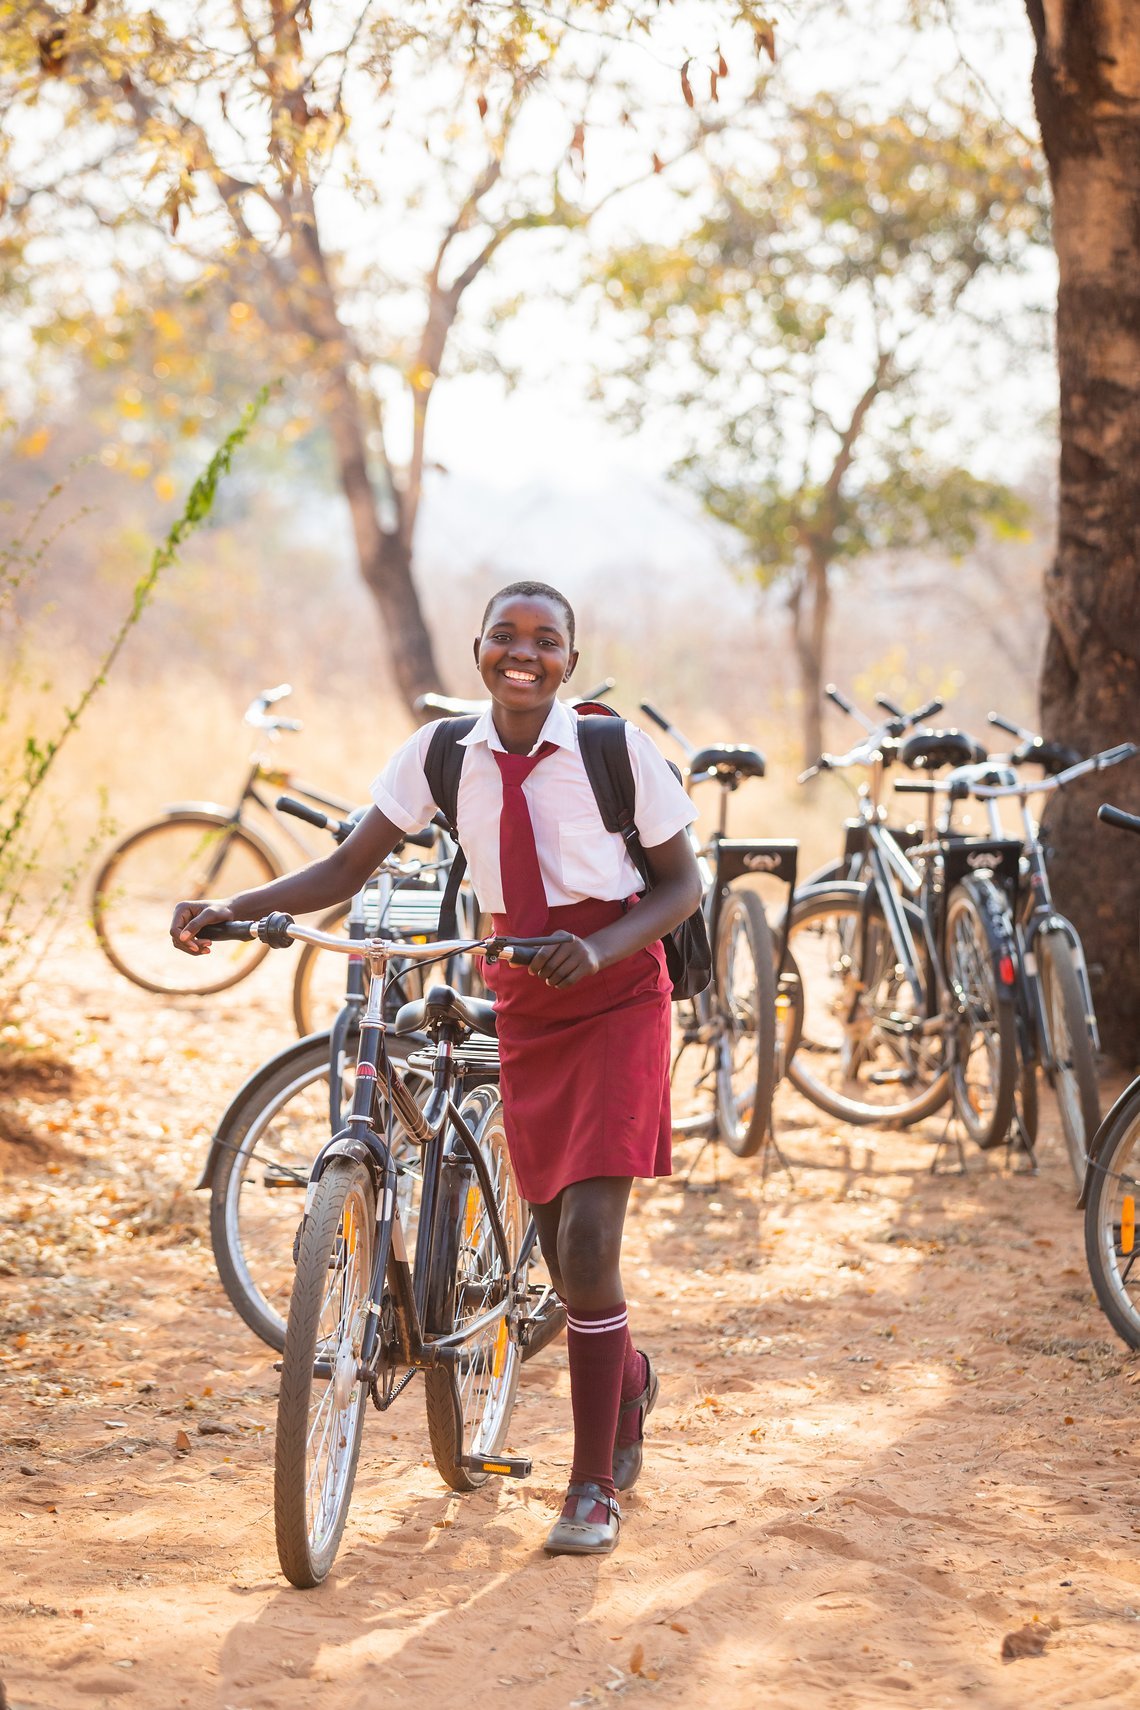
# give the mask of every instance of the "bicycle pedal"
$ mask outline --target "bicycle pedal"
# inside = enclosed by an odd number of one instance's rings
[[[513,1456],[488,1456],[464,1455],[460,1457],[460,1466],[469,1471],[487,1473],[516,1478],[524,1478],[529,1476],[534,1468],[530,1458]]]

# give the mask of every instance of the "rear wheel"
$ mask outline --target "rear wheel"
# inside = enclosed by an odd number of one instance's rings
[[[222,1118],[214,1141],[219,1153],[211,1185],[210,1224],[212,1246],[219,1277],[234,1308],[250,1328],[272,1348],[281,1351],[294,1278],[293,1243],[302,1216],[310,1169],[321,1147],[341,1125],[351,1101],[354,1081],[351,1058],[342,1064],[340,1121],[331,1122],[329,1082],[329,1034],[299,1041],[280,1054],[273,1071],[240,1092]],[[401,1171],[400,1215],[410,1248],[414,1239],[415,1184],[420,1172],[421,1149],[397,1126],[392,1138],[393,1157]],[[408,1043],[389,1035],[388,1052],[404,1073]]]
[[[947,904],[945,939],[946,973],[959,1006],[957,1049],[951,1077],[955,1111],[971,1139],[984,1151],[1005,1141],[1013,1118],[1017,1071],[1016,1026],[1012,1002],[999,996],[1000,975],[984,920],[979,894],[983,879],[953,888]]]
[[[369,1391],[357,1372],[368,1313],[375,1230],[375,1200],[369,1169],[354,1160],[334,1158],[318,1183],[302,1237],[284,1347],[276,1433],[274,1496],[276,1539],[281,1569],[293,1585],[305,1589],[321,1583],[332,1566],[348,1514]]]
[[[1074,947],[1062,932],[1040,933],[1035,944],[1049,1054],[1062,1127],[1073,1175],[1079,1187],[1083,1185],[1091,1141],[1100,1123],[1100,1106],[1093,1045]]]
[[[854,1124],[911,1124],[942,1106],[949,1093],[942,1032],[931,1024],[928,998],[921,1009],[899,963],[876,895],[848,882],[805,892],[793,898],[789,928],[792,977],[786,974],[782,989],[793,1004],[792,1053],[786,1074],[799,1091],[826,1112]],[[919,956],[919,971],[926,994],[932,990],[933,976],[923,949],[923,916],[913,904],[902,903]]]
[[[282,871],[265,847],[239,826],[209,813],[176,813],[127,836],[111,850],[95,879],[91,918],[100,946],[114,967],[137,986],[166,995],[209,995],[226,989],[246,977],[269,951],[258,941],[215,944],[209,955],[187,956],[175,951],[168,937],[170,918],[176,901],[231,895],[263,885]]]
[[[1140,1249],[1137,1232],[1137,1201],[1140,1196],[1140,1083],[1134,1082],[1129,1099],[1108,1123],[1102,1140],[1098,1135],[1091,1163],[1091,1182],[1085,1209],[1085,1238],[1087,1262],[1099,1302],[1113,1328],[1132,1349],[1140,1349]]]
[[[482,1190],[461,1144],[447,1162],[439,1199],[434,1269],[436,1277],[428,1312],[430,1334],[453,1335],[490,1313],[489,1321],[460,1345],[454,1360],[425,1372],[427,1418],[432,1451],[439,1473],[453,1490],[468,1491],[485,1482],[487,1474],[462,1466],[463,1456],[492,1456],[505,1448],[520,1375],[520,1349],[510,1332],[511,1272],[527,1219],[509,1164],[501,1101],[495,1088],[477,1087],[469,1094],[460,1108],[488,1165],[498,1212],[506,1234],[509,1259],[505,1264],[496,1244]]]
[[[760,897],[752,891],[729,891],[723,898],[718,924],[714,968],[715,1009],[720,1026],[715,1081],[718,1132],[733,1153],[741,1157],[754,1156],[763,1145],[768,1128],[776,1074],[776,977],[773,941]]]

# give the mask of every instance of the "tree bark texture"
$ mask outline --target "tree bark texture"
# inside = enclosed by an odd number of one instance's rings
[[[822,700],[824,681],[824,660],[830,604],[830,592],[827,563],[811,552],[798,576],[789,601],[789,606],[802,700],[801,715],[805,766],[813,765],[823,750]]]
[[[329,423],[343,491],[348,505],[361,575],[377,607],[394,680],[410,711],[417,696],[441,688],[440,678],[412,575],[412,548],[402,531],[382,528],[367,463],[365,434],[359,403],[347,375],[340,371],[331,375],[326,393]]]
[[[1037,47],[1033,88],[1052,185],[1059,280],[1057,319],[1061,435],[1058,545],[1045,582],[1048,633],[1040,689],[1043,730],[1090,753],[1122,740],[1140,740],[1140,4],[1135,0],[1025,0]],[[1057,906],[1076,922],[1094,972],[1094,991],[1105,1049],[1133,1063],[1140,1043],[1140,955],[1137,950],[1140,844],[1095,822],[1095,808],[1103,799],[1140,812],[1140,760],[1057,792],[1044,818]]]

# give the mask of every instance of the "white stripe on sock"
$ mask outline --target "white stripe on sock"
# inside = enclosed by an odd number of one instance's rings
[[[605,1320],[579,1321],[567,1313],[567,1326],[582,1334],[597,1334],[606,1333],[627,1327],[628,1323],[628,1313],[623,1311],[620,1315]]]

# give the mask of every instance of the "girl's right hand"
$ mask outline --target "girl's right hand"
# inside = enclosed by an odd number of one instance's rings
[[[176,948],[190,955],[209,954],[212,947],[210,941],[199,941],[196,935],[199,930],[208,925],[227,922],[236,918],[233,910],[226,903],[197,900],[180,902],[175,908],[170,928],[170,936]]]

